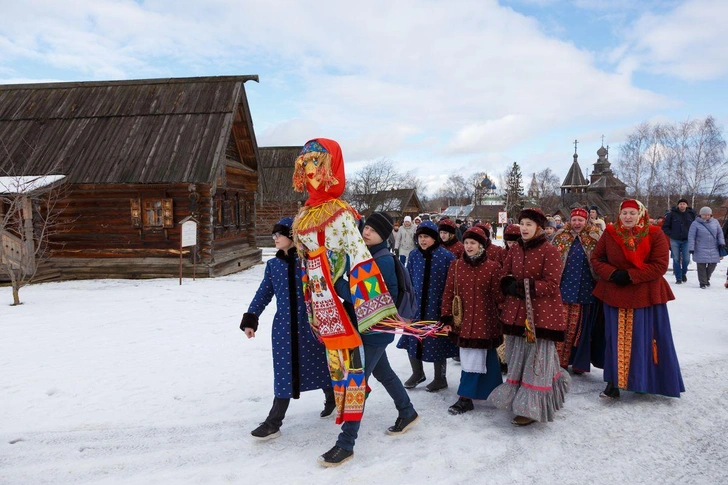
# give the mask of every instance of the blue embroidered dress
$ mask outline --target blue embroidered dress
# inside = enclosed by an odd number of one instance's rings
[[[456,259],[453,253],[438,245],[424,250],[417,248],[410,253],[406,266],[412,280],[413,286],[419,309],[415,320],[439,321],[441,314],[442,297],[450,263]],[[426,338],[421,341],[415,337],[403,335],[397,344],[397,348],[406,349],[410,357],[429,362],[443,361],[449,358],[459,356],[458,347],[446,337]]]
[[[275,295],[277,307],[272,326],[272,346],[274,373],[274,393],[276,398],[298,398],[300,392],[331,387],[331,382],[326,360],[326,354],[324,346],[313,334],[310,327],[302,291],[301,270],[298,263],[295,249],[291,249],[287,255],[281,250],[266,265],[264,277],[249,307],[248,312],[260,316]],[[290,303],[295,299],[295,312]]]

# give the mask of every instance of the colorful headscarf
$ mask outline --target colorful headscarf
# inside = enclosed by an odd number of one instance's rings
[[[333,199],[337,199],[343,194],[345,186],[345,177],[343,157],[339,144],[333,140],[322,138],[318,138],[307,141],[296,160],[293,178],[293,186],[295,191],[302,192],[306,189],[310,193],[305,205],[310,206],[315,206]],[[316,176],[321,178],[321,182],[318,188],[313,188],[306,178],[305,167],[308,163],[313,163],[316,167]]]
[[[634,227],[628,228],[623,225],[619,216],[615,223],[611,224],[607,227],[607,232],[618,242],[626,258],[637,268],[642,269],[646,266],[645,259],[650,254],[649,233],[650,226],[649,221],[649,216],[646,207],[639,201],[635,199],[629,199],[622,202],[620,206],[620,212],[626,208],[635,208],[638,212],[638,221]]]

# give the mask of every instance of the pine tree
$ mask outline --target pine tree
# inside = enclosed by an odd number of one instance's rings
[[[504,201],[509,218],[516,219],[524,206],[523,180],[522,178],[521,169],[515,161],[506,174],[505,200]]]

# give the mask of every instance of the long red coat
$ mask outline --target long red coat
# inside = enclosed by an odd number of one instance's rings
[[[645,259],[646,267],[640,270],[627,260],[621,248],[622,242],[618,240],[608,231],[600,238],[591,256],[591,263],[599,278],[593,293],[597,297],[612,307],[623,308],[642,308],[676,299],[668,283],[663,276],[667,271],[669,263],[669,248],[661,229],[657,226],[650,226],[649,233],[649,240],[644,240],[639,244],[650,244],[650,250]],[[632,282],[624,286],[620,286],[608,280],[616,269],[626,269]]]
[[[441,246],[448,250],[454,255],[456,259],[461,257],[464,252],[464,244],[455,238],[450,240],[446,243],[441,243]]]
[[[528,277],[531,281],[532,302],[536,331],[536,337],[554,341],[563,341],[565,337],[566,321],[559,287],[562,270],[561,256],[557,248],[549,243],[543,233],[528,241],[518,240],[518,244],[508,249],[502,270],[503,275],[511,275],[520,281]],[[524,336],[525,330],[526,308],[525,300],[508,294],[502,306],[501,319],[503,323],[504,334]]]
[[[506,255],[506,251],[503,247],[497,246],[490,242],[486,248],[486,254],[488,259],[495,262],[500,266],[502,266],[504,260]]]
[[[498,347],[503,341],[502,327],[497,315],[497,302],[503,299],[500,289],[500,267],[496,262],[488,260],[486,255],[475,262],[466,256],[454,261],[450,264],[442,300],[441,319],[444,323],[453,325],[454,331],[452,336],[458,347],[469,348],[490,349]],[[459,329],[455,329],[452,319],[452,304],[455,294],[455,284],[457,280],[457,293],[462,300],[463,320]]]

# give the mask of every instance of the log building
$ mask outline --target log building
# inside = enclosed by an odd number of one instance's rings
[[[255,242],[255,195],[258,183],[258,150],[244,85],[248,80],[258,81],[257,75],[212,77],[14,85],[0,85],[0,175],[13,176],[65,175],[67,194],[61,202],[63,214],[61,231],[50,237],[50,263],[62,279],[101,278],[144,278],[176,276],[179,270],[180,222],[190,216],[198,222],[197,276],[217,276],[239,271],[261,261],[261,252]],[[184,253],[184,275],[192,275],[192,253]]]

